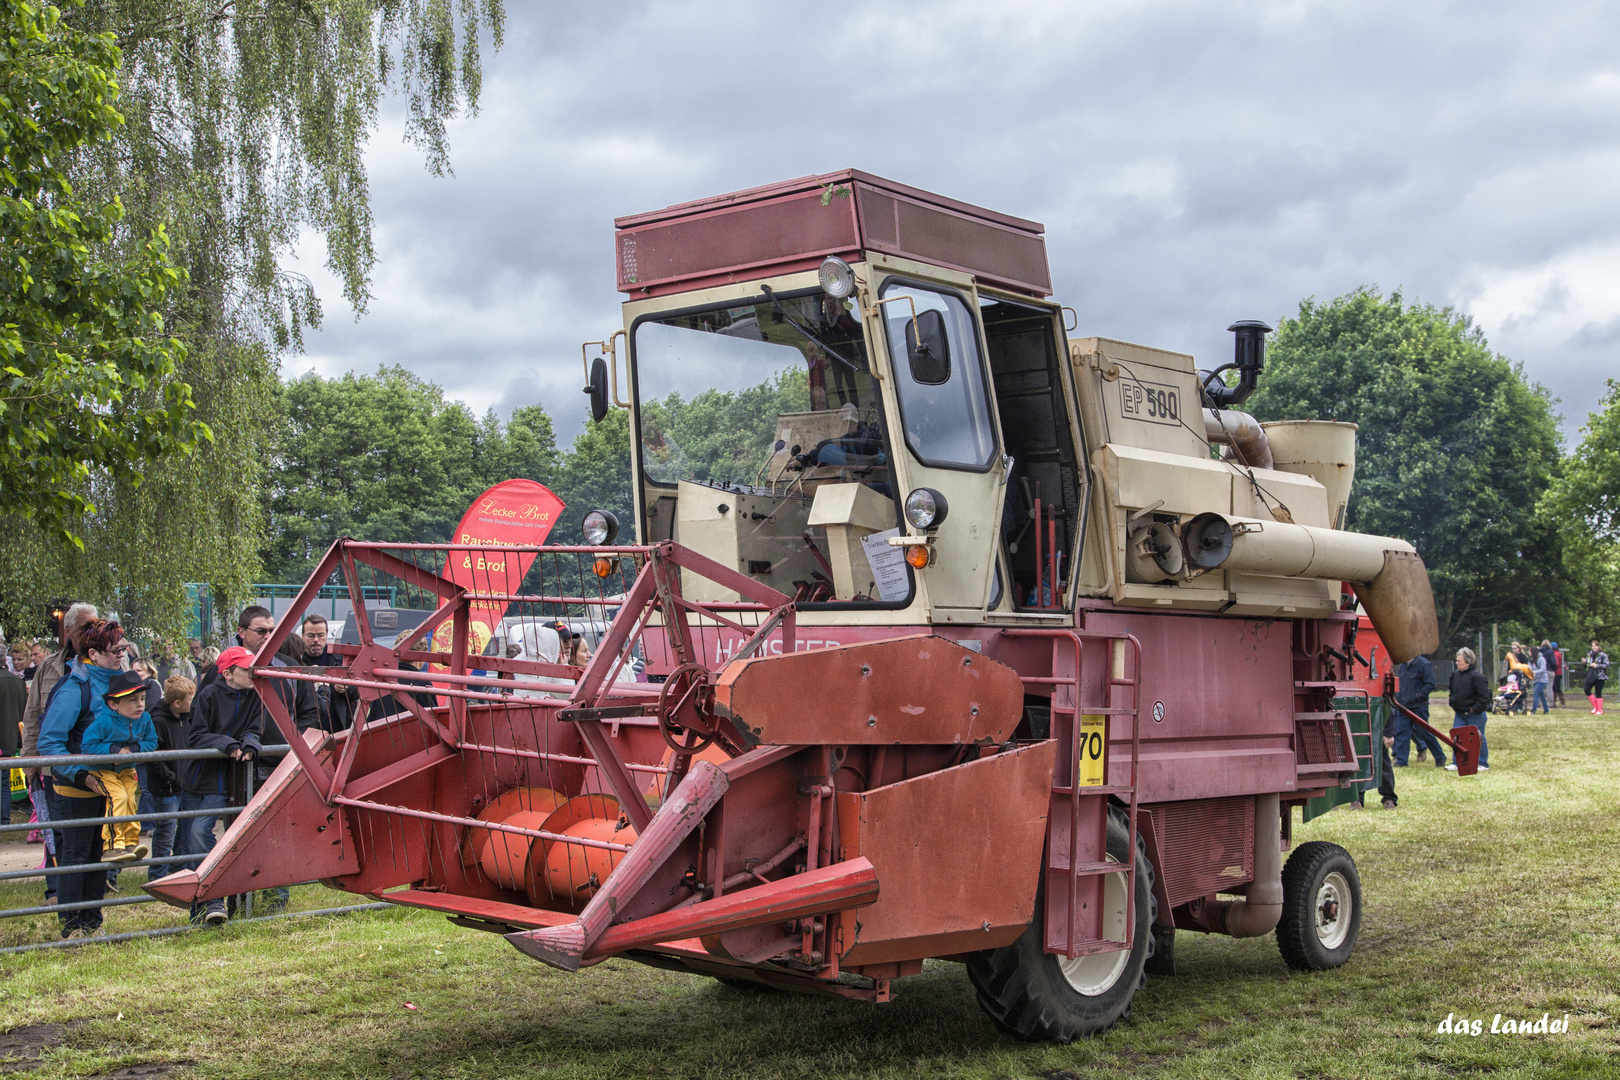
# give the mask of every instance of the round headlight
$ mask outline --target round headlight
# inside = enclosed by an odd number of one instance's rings
[[[851,295],[854,289],[854,274],[850,265],[844,260],[836,256],[828,256],[820,265],[818,275],[820,287],[829,296],[835,299],[843,299]]]
[[[905,504],[905,515],[908,522],[916,529],[936,529],[946,518],[948,511],[948,504],[943,494],[933,489],[924,487],[913,490],[907,497]]]
[[[587,543],[591,545],[611,544],[616,538],[619,530],[619,524],[615,515],[610,512],[602,510],[593,510],[583,518],[583,534]]]

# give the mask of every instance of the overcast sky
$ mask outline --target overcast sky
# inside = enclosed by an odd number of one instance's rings
[[[1105,335],[1227,360],[1232,320],[1289,316],[1305,296],[1327,300],[1365,283],[1472,314],[1492,343],[1556,395],[1571,440],[1620,363],[1620,6],[1612,2],[1192,2],[760,4],[700,3],[532,4],[509,0],[506,46],[488,60],[481,114],[451,125],[453,180],[428,176],[417,151],[401,143],[398,110],[387,114],[368,151],[379,255],[369,312],[356,323],[312,240],[299,255],[326,298],[327,324],[283,370],[333,375],[398,362],[480,411],[542,402],[567,442],[585,415],[578,344],[619,327],[612,218],[792,177],[851,167],[1044,223],[1058,299],[1079,311],[1079,336]]]

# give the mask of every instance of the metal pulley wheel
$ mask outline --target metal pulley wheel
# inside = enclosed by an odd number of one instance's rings
[[[716,720],[712,712],[713,689],[710,683],[711,671],[699,663],[685,663],[673,670],[662,685],[657,708],[659,730],[669,748],[681,755],[693,755],[711,746],[719,735]]]

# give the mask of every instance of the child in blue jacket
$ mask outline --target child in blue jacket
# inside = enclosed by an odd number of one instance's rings
[[[155,727],[145,708],[146,684],[135,672],[117,672],[111,678],[103,698],[108,712],[99,711],[83,735],[83,754],[118,754],[155,751],[158,743]],[[118,768],[110,765],[91,770],[107,792],[110,806],[108,816],[132,816],[138,813],[140,794],[137,770],[134,765]],[[104,856],[108,862],[126,862],[145,858],[149,850],[139,843],[140,824],[136,821],[113,824],[111,850]]]

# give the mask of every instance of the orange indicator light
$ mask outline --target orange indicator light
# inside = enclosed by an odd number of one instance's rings
[[[905,558],[908,564],[916,569],[922,569],[930,564],[930,549],[924,545],[912,545],[905,548]]]
[[[614,569],[614,561],[607,558],[599,558],[594,561],[593,568],[593,572],[600,578],[605,578],[611,575]]]

